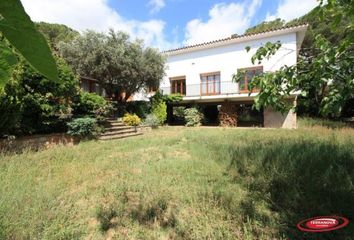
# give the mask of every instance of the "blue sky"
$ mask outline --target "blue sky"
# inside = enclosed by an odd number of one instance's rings
[[[271,20],[279,17],[287,21],[303,15],[317,5],[316,0],[307,0],[303,1],[293,0],[180,0],[54,0],[21,0],[27,12],[34,21],[42,21],[65,24],[77,30],[82,31],[89,29],[104,32],[110,28],[127,32],[134,38],[144,39],[146,45],[156,47],[163,50],[227,37],[234,33],[242,34],[247,28],[266,20]]]

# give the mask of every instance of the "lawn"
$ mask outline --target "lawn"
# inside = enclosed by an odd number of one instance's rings
[[[73,147],[60,147],[38,152],[25,152],[21,154],[0,155],[0,239],[352,239],[353,224],[339,231],[319,235],[300,233],[295,226],[298,221],[311,216],[341,214],[354,221],[354,129],[329,129],[322,127],[305,128],[296,130],[234,129],[165,127],[134,138],[106,142],[88,141]]]

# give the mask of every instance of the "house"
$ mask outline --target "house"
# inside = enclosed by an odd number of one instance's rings
[[[308,25],[296,25],[253,34],[242,35],[170,50],[163,52],[167,57],[167,66],[166,75],[162,81],[160,88],[164,95],[178,93],[183,95],[183,100],[169,108],[169,122],[174,123],[173,109],[182,106],[196,106],[201,108],[209,124],[219,124],[225,126],[252,126],[296,128],[296,113],[290,111],[284,115],[269,108],[256,111],[251,108],[257,92],[253,91],[250,95],[247,89],[247,84],[251,81],[252,77],[262,72],[275,71],[286,65],[290,66],[296,64],[299,52]],[[259,64],[253,65],[250,60],[255,51],[267,42],[275,42],[280,41],[282,45],[275,55]],[[236,83],[232,81],[232,75],[241,69],[246,71],[244,82]],[[294,92],[288,100],[294,104],[299,93]],[[251,48],[250,52],[245,51],[246,46]]]

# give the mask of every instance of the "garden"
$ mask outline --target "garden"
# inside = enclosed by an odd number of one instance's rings
[[[40,152],[26,151],[21,154],[0,154],[0,239],[329,239],[353,239],[353,225],[333,232],[319,234],[303,233],[297,230],[296,225],[300,220],[321,214],[328,215],[338,215],[353,219],[354,213],[354,188],[352,183],[354,179],[354,130],[343,126],[332,128],[321,126],[312,126],[306,121],[301,121],[302,127],[297,130],[246,130],[227,128],[202,128],[164,127],[134,138],[104,142],[87,141],[72,147],[61,146]]]
[[[20,152],[13,149],[0,149],[0,239],[246,239],[306,239],[311,240],[354,239],[354,129],[343,120],[353,117],[353,5],[345,1],[328,0],[297,21],[312,21],[298,60],[298,64],[256,76],[248,86],[249,90],[259,89],[253,106],[246,106],[245,113],[270,107],[281,112],[288,112],[289,106],[287,96],[301,89],[296,110],[300,117],[298,129],[252,129],[211,127],[201,127],[207,121],[200,107],[178,105],[182,99],[180,94],[164,95],[157,89],[165,73],[165,56],[154,48],[146,47],[142,41],[131,39],[128,34],[113,30],[103,33],[92,31],[78,32],[64,25],[32,22],[24,10],[19,0],[4,0],[0,8],[0,141],[58,133],[81,138],[81,143],[70,147],[61,145],[38,151],[23,147]],[[343,216],[349,220],[349,225],[336,231],[317,233],[301,232],[296,226],[299,221],[320,215]],[[95,141],[105,130],[105,122],[118,120],[129,126],[147,126],[153,129],[142,136],[122,140]],[[269,58],[277,52],[282,44],[268,42],[258,49],[250,61],[256,63]],[[97,94],[82,90],[82,77],[94,78],[97,82]],[[246,31],[268,30],[276,23],[285,26],[285,22],[275,21],[263,23]],[[131,101],[135,93],[142,92],[154,95],[145,101]],[[181,126],[167,126],[169,112]],[[241,81],[243,72],[233,75],[234,82]],[[247,116],[240,116],[247,122]]]

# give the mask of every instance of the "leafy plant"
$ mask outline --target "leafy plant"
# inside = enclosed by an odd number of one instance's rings
[[[186,122],[186,126],[189,127],[200,126],[202,121],[204,117],[202,113],[199,112],[197,108],[189,108],[184,110],[185,118]]]
[[[141,119],[135,114],[130,114],[128,113],[124,115],[123,120],[124,123],[130,126],[136,126],[140,125],[141,121]]]
[[[154,114],[158,119],[160,123],[161,124],[162,124],[166,121],[167,117],[167,106],[165,102],[164,101],[161,101],[157,102],[153,102],[152,110],[152,114]]]
[[[59,80],[55,60],[54,60],[45,38],[36,30],[35,26],[26,13],[20,1],[21,0],[2,0],[0,7],[0,31],[5,38],[9,41],[11,45],[15,47],[28,62],[43,75],[52,80]],[[11,55],[11,61],[9,55],[10,51],[3,46],[0,48],[1,52],[0,56],[1,62],[8,62],[10,66],[13,64],[14,57]],[[0,68],[0,75],[7,75],[10,70],[9,68]],[[5,84],[8,79],[4,78],[0,78],[0,86]],[[2,54],[6,52],[6,55]]]
[[[80,91],[79,95],[74,99],[73,108],[73,113],[78,116],[88,116],[93,117],[99,120],[102,120],[110,114],[113,110],[113,108],[111,104],[107,102],[104,98],[94,93],[90,93],[82,91]]]
[[[160,124],[160,122],[158,118],[153,114],[148,114],[145,119],[144,121],[144,125],[149,126],[153,128],[157,128]]]
[[[12,103],[16,103],[19,108],[19,118],[10,118],[15,121],[11,124],[17,127],[11,132],[18,134],[50,133],[55,132],[66,132],[66,126],[65,122],[72,117],[72,97],[78,94],[78,80],[63,59],[57,58],[57,62],[60,81],[53,81],[46,78],[34,69],[24,61],[17,66],[14,71],[13,81],[11,81],[5,86],[4,91],[5,97],[1,99],[3,106]]]
[[[9,96],[0,90],[0,113],[1,111],[0,118],[0,138],[2,134],[3,135],[11,133],[19,121],[21,116],[20,111],[20,105],[18,101],[17,97]]]
[[[87,117],[85,118],[78,118],[74,119],[70,122],[67,123],[68,129],[68,134],[75,136],[84,137],[91,137],[95,135],[96,135],[97,126],[96,122],[97,123],[96,119]]]

